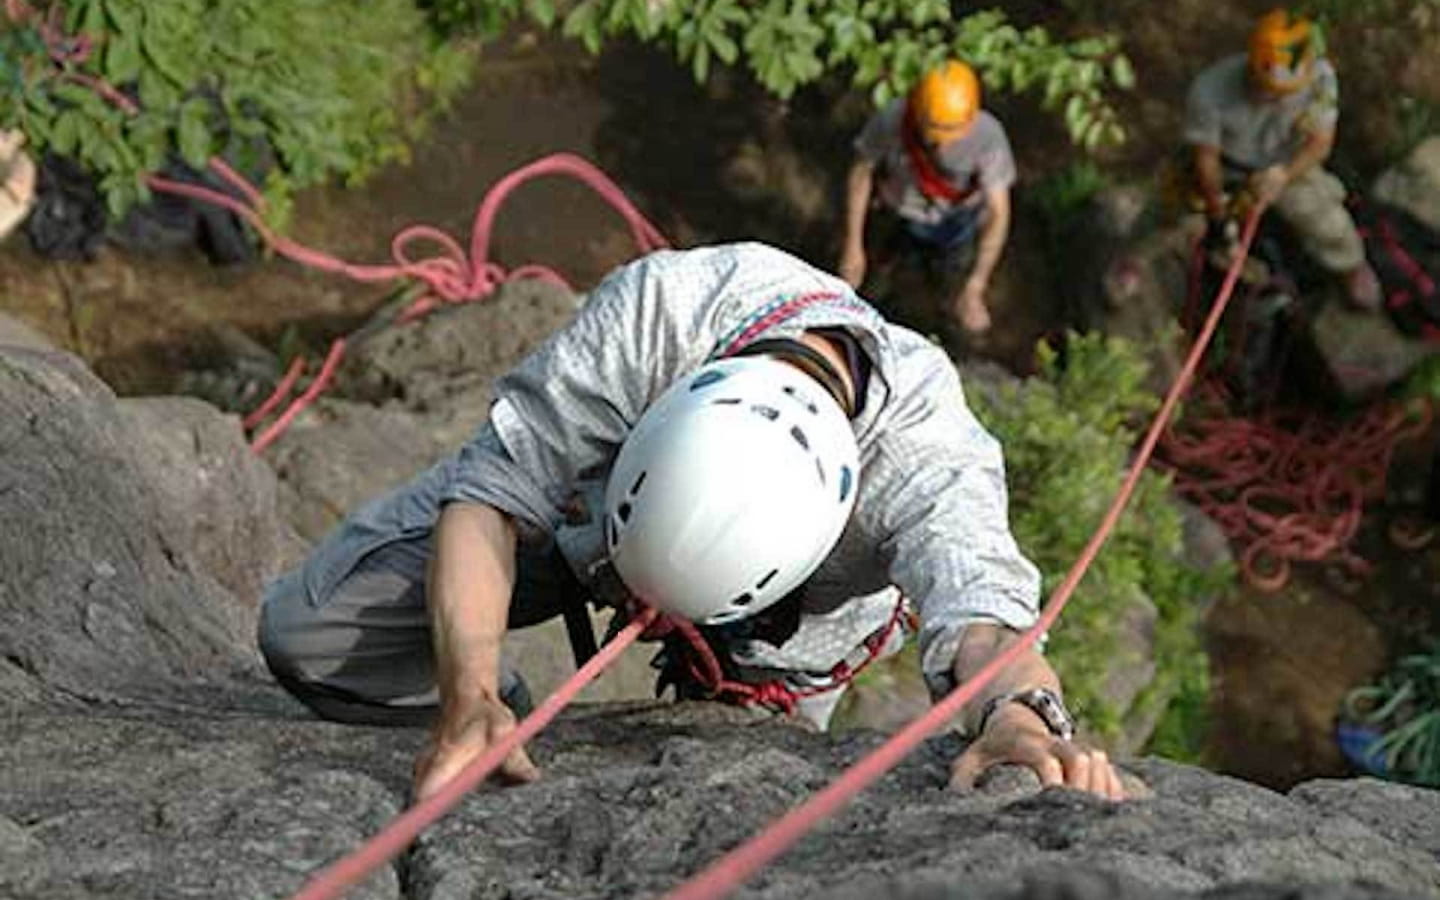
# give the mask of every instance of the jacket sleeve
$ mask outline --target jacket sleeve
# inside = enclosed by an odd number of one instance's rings
[[[1019,630],[1032,626],[1038,615],[1040,573],[1019,549],[1009,529],[1005,475],[1000,445],[977,421],[966,404],[959,378],[947,358],[930,367],[922,384],[907,386],[907,400],[884,437],[876,443],[876,457],[866,469],[867,489],[877,492],[873,508],[880,520],[868,526],[882,534],[881,556],[888,563],[891,580],[916,604],[921,620],[920,644],[922,668],[933,693],[941,694],[953,687],[950,669],[964,627],[978,621],[998,623]]]
[[[488,421],[456,457],[441,503],[458,500],[489,503],[545,531],[553,531],[579,475],[610,462],[624,438],[649,403],[683,371],[682,338],[684,304],[669,303],[664,288],[662,252],[617,269],[591,292],[574,319],[497,382]]]

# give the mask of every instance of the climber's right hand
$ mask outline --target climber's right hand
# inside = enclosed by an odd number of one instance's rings
[[[427,745],[418,758],[415,766],[414,795],[416,802],[427,799],[498,742],[515,730],[517,724],[514,715],[498,696],[485,695],[476,700],[467,701],[463,707],[447,709],[433,728]],[[517,746],[508,755],[492,777],[508,785],[537,781],[541,774],[522,746]]]

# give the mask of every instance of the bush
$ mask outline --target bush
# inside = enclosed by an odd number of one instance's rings
[[[1132,88],[1135,77],[1115,38],[1104,35],[1063,42],[1041,27],[1017,28],[1001,10],[974,11],[956,18],[946,0],[770,0],[754,3],[741,0],[579,0],[559,10],[553,0],[428,0],[427,6],[443,34],[472,30],[491,35],[522,16],[547,27],[559,22],[563,31],[597,53],[606,40],[626,35],[669,46],[702,83],[713,63],[745,64],[766,89],[783,98],[830,72],[845,72],[879,104],[905,92],[925,70],[953,56],[967,60],[982,73],[987,90],[1010,92],[1038,91],[1046,108],[1062,112],[1071,137],[1086,149],[1123,141],[1126,133],[1106,98],[1107,90]]]
[[[1202,743],[1208,690],[1206,661],[1198,630],[1199,598],[1214,595],[1231,576],[1227,571],[1196,571],[1182,560],[1182,523],[1166,478],[1149,471],[1141,479],[1130,507],[1087,575],[1050,636],[1046,654],[1064,681],[1067,696],[1077,715],[1103,740],[1117,737],[1128,717],[1147,719],[1167,709],[1156,731],[1157,747],[1171,757],[1197,760]],[[1119,488],[1137,435],[1135,425],[1155,410],[1158,401],[1142,387],[1148,366],[1135,348],[1118,338],[1070,335],[1064,367],[1052,350],[1041,347],[1041,375],[990,397],[974,396],[975,412],[1004,446],[1011,494],[1012,528],[1021,547],[1043,572],[1046,595],[1056,587],[1090,537]],[[1154,605],[1158,618],[1154,635],[1155,678],[1128,710],[1117,708],[1104,695],[1103,679],[1122,651],[1116,627],[1144,597]]]
[[[149,196],[142,175],[160,169],[173,154],[197,169],[228,144],[268,144],[276,158],[266,192],[282,217],[290,191],[338,175],[354,182],[389,161],[405,158],[426,117],[419,91],[441,105],[463,82],[470,68],[465,52],[435,45],[423,14],[408,0],[228,0],[69,0],[64,4],[40,4],[40,14],[64,8],[66,30],[94,47],[88,57],[52,64],[34,23],[14,25],[0,37],[6,81],[0,96],[0,118],[21,125],[35,148],[74,157],[98,177],[112,216]],[[138,111],[129,115],[94,89],[101,84],[115,86],[138,103]]]

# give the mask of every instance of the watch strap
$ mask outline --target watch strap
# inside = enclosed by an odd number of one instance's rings
[[[1074,721],[1057,693],[1044,687],[999,694],[989,699],[985,704],[973,733],[977,737],[982,734],[989,720],[1000,707],[1008,703],[1017,702],[1029,708],[1039,716],[1051,733],[1063,740],[1072,740],[1075,729]]]

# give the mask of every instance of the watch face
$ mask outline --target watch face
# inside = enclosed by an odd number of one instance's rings
[[[1075,732],[1073,720],[1057,695],[1048,689],[1041,688],[1026,693],[1017,698],[1040,716],[1051,732],[1063,739],[1070,740]]]

